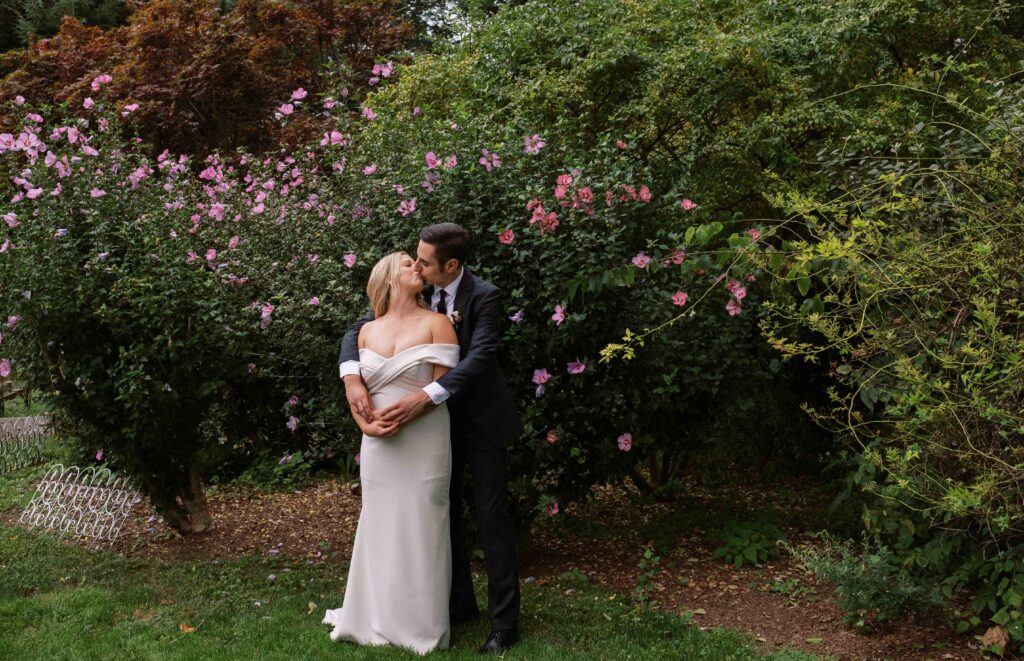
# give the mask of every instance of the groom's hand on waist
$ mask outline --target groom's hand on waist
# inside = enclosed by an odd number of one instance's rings
[[[392,405],[379,412],[379,417],[386,422],[392,422],[403,425],[413,420],[423,413],[429,407],[435,406],[430,398],[422,389],[411,393]]]

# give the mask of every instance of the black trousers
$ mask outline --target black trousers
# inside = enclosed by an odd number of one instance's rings
[[[511,523],[507,485],[508,450],[495,446],[478,435],[460,430],[452,435],[453,466],[450,491],[452,555],[452,586],[450,598],[450,609],[453,620],[475,616],[479,611],[473,589],[463,516],[464,475],[466,467],[470,468],[475,509],[485,557],[485,564],[488,581],[488,610],[493,630],[513,629],[517,627],[520,599],[516,547]]]

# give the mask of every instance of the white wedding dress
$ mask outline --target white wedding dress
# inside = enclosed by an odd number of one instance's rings
[[[393,438],[362,437],[360,479],[362,490],[362,505],[342,608],[327,611],[323,623],[332,625],[331,640],[347,640],[366,645],[394,645],[422,654],[449,646],[449,598],[451,579],[451,554],[449,508],[451,465],[450,425],[447,407],[443,404],[406,425]],[[366,348],[360,349],[360,370],[375,409],[387,407],[431,382],[434,363],[454,368],[459,358],[458,344],[425,344],[411,347],[387,359]]]

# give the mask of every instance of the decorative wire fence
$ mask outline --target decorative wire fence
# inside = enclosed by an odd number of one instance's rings
[[[43,461],[44,440],[50,435],[48,416],[36,416],[9,418],[0,418],[0,473],[9,472],[37,464]]]
[[[67,534],[90,540],[92,546],[114,543],[131,510],[141,501],[141,494],[127,478],[117,476],[108,469],[88,467],[83,469],[75,466],[68,467],[58,464],[53,466],[39,483],[35,493],[18,520],[21,524],[59,533],[60,538]]]

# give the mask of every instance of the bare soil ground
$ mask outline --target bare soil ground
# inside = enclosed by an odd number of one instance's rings
[[[703,628],[725,627],[750,633],[765,649],[796,648],[829,659],[883,661],[961,660],[979,658],[978,645],[973,636],[959,636],[935,624],[901,623],[885,634],[866,635],[848,629],[828,590],[784,556],[757,567],[736,568],[712,557],[715,545],[703,527],[684,523],[668,544],[661,542],[659,570],[648,586],[654,607],[691,614],[697,624]],[[233,558],[258,553],[311,562],[348,563],[361,503],[347,484],[329,478],[289,493],[260,493],[230,487],[210,494],[214,528],[186,539],[166,527],[147,505],[141,505],[127,522],[112,550],[125,556],[158,560]],[[645,548],[657,548],[651,533],[686,518],[680,507],[713,511],[713,495],[692,484],[683,505],[645,502],[627,487],[598,487],[586,502],[574,504],[553,519],[540,521],[532,532],[529,549],[520,560],[521,579],[538,583],[555,582],[564,590],[583,580],[626,594],[634,594],[641,572],[638,564]],[[10,510],[0,513],[0,522],[14,526],[20,513]],[[786,529],[791,542],[807,538],[800,530]],[[753,492],[749,500],[772,499],[772,495]]]

